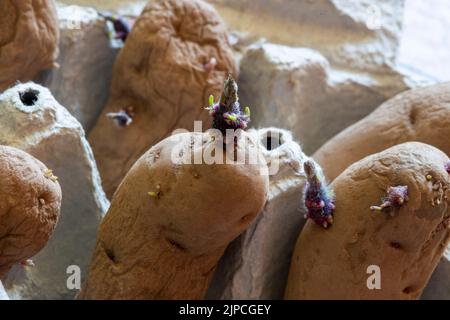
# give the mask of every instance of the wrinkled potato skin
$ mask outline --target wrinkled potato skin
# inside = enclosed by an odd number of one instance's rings
[[[0,3],[0,91],[5,90],[17,81],[25,82],[31,80],[37,76],[39,72],[52,67],[59,53],[58,40],[59,42],[59,25],[55,6],[53,0],[2,0]]]
[[[172,150],[177,144],[168,137],[152,148],[139,159],[126,176],[114,196],[109,210],[100,227],[87,282],[78,298],[85,299],[203,299],[215,268],[227,245],[251,224],[256,215],[261,211],[266,201],[268,190],[268,176],[259,174],[263,166],[267,168],[265,162],[256,165],[246,164],[187,164],[179,165],[173,164],[170,157]],[[147,191],[153,191],[160,184],[161,197],[158,199],[148,196]],[[207,134],[186,133],[178,136],[198,137],[208,139]]]
[[[450,177],[443,166],[450,160],[443,152],[429,145],[413,142],[395,146],[380,153],[369,156],[347,168],[331,185],[336,194],[336,207],[333,226],[326,230],[308,221],[298,240],[292,262],[285,298],[290,299],[417,299],[426,285],[449,240],[450,228],[446,227],[450,221],[449,197]],[[387,212],[370,211],[370,206],[380,204],[388,186],[407,185],[409,200],[391,217]],[[381,290],[368,290],[367,280],[371,274],[366,273],[369,265],[379,266],[381,271]],[[432,198],[437,199],[437,193],[432,190],[433,183],[441,182],[445,191],[440,204],[432,206]],[[432,175],[432,182],[426,179],[426,175]]]
[[[59,184],[43,176],[47,169],[41,162],[23,151],[10,147],[0,146],[0,269],[0,278],[4,276],[14,264],[30,258],[40,251],[48,241],[55,227],[60,213],[61,197],[61,190]],[[44,199],[45,203],[40,203],[40,199]]]
[[[387,101],[368,116],[340,133],[325,144],[312,156],[322,167],[327,178],[331,181],[350,165],[366,156],[382,151],[392,146],[409,141],[419,141],[436,147],[450,156],[450,83],[445,83],[424,88],[407,91]]]
[[[111,197],[125,175],[137,159],[152,146],[169,135],[176,129],[194,130],[194,120],[202,120],[204,129],[209,128],[211,121],[208,114],[203,108],[208,105],[208,98],[211,93],[217,98],[221,93],[225,79],[229,73],[237,76],[237,68],[225,25],[213,7],[200,0],[156,0],[148,3],[129,36],[115,63],[110,98],[91,133],[89,139],[95,154],[106,194]],[[115,112],[131,105],[136,112],[132,125],[121,129],[105,114]],[[217,61],[217,65],[211,72],[205,69],[204,64],[213,56]]]

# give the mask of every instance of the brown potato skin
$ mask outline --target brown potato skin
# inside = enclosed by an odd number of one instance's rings
[[[133,28],[117,58],[114,66],[111,91],[109,100],[90,135],[89,140],[95,154],[106,194],[110,199],[127,172],[138,158],[152,146],[171,134],[173,130],[179,129],[194,130],[194,120],[202,120],[203,130],[208,129],[211,122],[209,115],[203,108],[208,105],[208,98],[212,93],[217,99],[223,88],[223,83],[229,73],[238,76],[237,67],[229,41],[226,26],[212,6],[200,0],[156,0],[149,2]],[[119,127],[105,114],[118,111],[129,106],[134,107],[135,115],[132,124],[124,129]],[[213,57],[217,60],[217,66],[211,71],[205,70],[204,63]]]
[[[312,157],[322,166],[325,175],[331,182],[350,165],[368,155],[380,152],[392,146],[409,141],[418,141],[435,146],[450,156],[450,83],[445,83],[424,88],[407,91],[387,101],[365,118],[344,130],[326,143]]]
[[[0,269],[0,278],[4,276],[14,264],[30,258],[40,251],[48,241],[56,225],[60,213],[61,199],[61,190],[59,184],[45,177],[46,166],[38,160],[27,153],[11,147],[0,146]],[[45,203],[41,204],[39,199],[44,199]]]
[[[450,176],[446,171],[444,165],[450,160],[443,152],[431,146],[415,142],[395,146],[380,153],[369,156],[347,168],[331,185],[336,194],[336,207],[333,224],[327,231],[308,221],[298,240],[293,257],[285,295],[285,299],[415,299],[419,298],[450,239],[450,214],[449,199]],[[408,185],[408,201],[396,211],[392,218],[388,212],[370,211],[370,206],[380,204],[388,186]],[[381,270],[381,290],[368,290],[366,283],[369,276],[366,269],[370,265],[378,265]],[[436,198],[436,194],[432,189],[435,182],[441,182],[445,190],[441,205],[432,205],[432,198]],[[432,175],[432,182],[426,179],[426,175]]]
[[[2,0],[0,3],[0,92],[6,89],[18,81],[25,82],[33,79],[37,76],[39,72],[52,67],[59,53],[59,25],[55,5],[52,0]]]
[[[262,209],[266,201],[268,190],[268,176],[261,175],[259,171],[263,166],[267,168],[265,163],[256,165],[214,164],[173,164],[170,157],[173,149],[176,145],[169,137],[152,148],[139,159],[128,173],[119,187],[112,200],[111,206],[100,227],[87,281],[78,298],[83,299],[203,299],[215,268],[227,245],[251,224],[253,219]],[[146,192],[153,191],[160,184],[161,197],[157,199],[149,196]],[[194,133],[186,133],[187,137],[197,137],[209,139],[208,134]]]

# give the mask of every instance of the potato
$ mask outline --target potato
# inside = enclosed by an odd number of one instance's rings
[[[368,155],[379,152],[394,145],[410,141],[418,141],[432,145],[450,155],[450,83],[431,86],[426,88],[411,90],[401,94],[384,103],[368,116],[355,124],[346,129],[325,144],[312,156],[322,167],[327,178],[331,181],[350,165]]]
[[[27,153],[11,147],[0,146],[0,275],[1,279],[14,264],[21,262],[30,258],[40,251],[48,241],[54,229],[59,217],[61,202],[61,190],[55,176],[38,160]]]
[[[193,131],[195,119],[203,121],[203,129],[208,128],[210,123],[207,113],[201,110],[206,106],[210,94],[219,95],[224,81],[228,73],[237,74],[237,68],[233,53],[228,41],[228,33],[225,25],[212,6],[200,0],[157,0],[149,2],[135,24],[114,64],[111,93],[109,100],[90,135],[90,141],[97,160],[106,194],[111,197],[120,182],[136,160],[152,146],[168,136],[173,130],[181,128]]]
[[[251,224],[256,215],[261,211],[266,201],[268,190],[268,176],[260,173],[267,172],[267,166],[250,135],[242,131],[235,148],[238,154],[259,159],[255,164],[234,162],[225,164],[211,163],[193,164],[174,161],[172,157],[193,155],[192,159],[202,159],[202,146],[205,153],[217,148],[213,155],[224,155],[223,142],[214,138],[211,132],[203,133],[183,133],[168,137],[153,147],[136,162],[121,183],[112,200],[111,206],[100,227],[87,281],[79,296],[82,299],[200,299],[204,296],[215,268],[227,245]]]
[[[449,197],[450,176],[444,167],[449,160],[443,152],[431,146],[416,141],[395,146],[380,153],[369,156],[347,168],[331,185],[336,195],[336,206],[334,214],[334,224],[328,229],[324,229],[308,220],[298,240],[293,257],[285,295],[285,299],[416,299],[420,296],[450,239],[450,220]],[[381,206],[388,187],[403,187],[408,189],[401,202],[392,191],[388,194],[392,200],[392,206],[379,211],[370,211]],[[375,275],[370,266],[380,267],[381,288],[370,290],[367,284],[374,284],[369,277]]]
[[[25,81],[32,80],[39,72],[52,67],[59,53],[58,43],[59,39],[59,26],[55,6],[52,0],[2,0],[0,3],[0,91],[4,90],[18,81]]]
[[[294,141],[290,132],[279,128],[270,127],[261,129],[248,131],[257,141],[269,167],[269,189],[267,202],[262,211],[248,229],[230,244],[222,257],[216,270],[206,297],[213,300],[222,299],[279,299],[283,297],[292,254],[299,234],[305,222],[306,208],[299,208],[299,195],[303,195],[306,179],[303,169],[303,163],[311,159],[303,153],[299,144]]]

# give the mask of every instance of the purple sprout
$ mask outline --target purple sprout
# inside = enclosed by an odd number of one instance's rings
[[[111,30],[113,34],[109,36],[114,39],[119,39],[123,42],[125,42],[132,28],[132,23],[133,22],[126,18],[121,16],[118,16],[109,13],[103,14],[102,15],[106,20],[111,22],[113,30]]]
[[[250,120],[250,110],[247,106],[243,111],[240,107],[238,93],[238,87],[236,82],[230,74],[224,84],[224,89],[220,99],[218,102],[214,102],[213,96],[210,96],[208,109],[213,119],[212,127],[219,130],[225,135],[227,129],[231,129],[235,130],[240,129],[246,129]]]
[[[307,180],[304,197],[305,205],[308,211],[305,215],[305,219],[311,219],[320,226],[326,228],[333,223],[333,216],[335,208],[333,191],[328,186],[325,179],[320,171],[316,168],[316,164],[312,161],[309,160],[304,163],[304,169],[306,174]]]
[[[408,186],[396,186],[394,187],[390,186],[387,190],[387,194],[382,200],[382,204],[379,206],[372,206],[369,208],[373,211],[384,211],[399,208],[408,200]]]
[[[131,24],[126,20],[122,17],[118,17],[112,20],[114,28],[116,35],[115,34],[116,39],[119,39],[125,42],[128,36],[131,31]]]
[[[122,109],[118,112],[107,113],[106,116],[114,120],[117,126],[121,127],[125,127],[130,125],[133,121],[134,114],[134,110],[133,107],[128,107],[124,109]]]
[[[450,174],[450,161],[445,164],[445,168],[448,174]]]

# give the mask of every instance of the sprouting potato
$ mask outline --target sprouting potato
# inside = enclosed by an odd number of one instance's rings
[[[350,166],[332,182],[331,187],[335,193],[335,201],[334,223],[330,228],[324,229],[310,221],[305,226],[298,240],[292,260],[288,283],[285,293],[285,299],[418,299],[439,261],[450,239],[450,175],[445,168],[449,160],[448,156],[436,148],[422,143],[410,142],[395,146],[379,153],[369,156]],[[379,283],[369,276],[379,268]]]
[[[16,264],[21,263],[31,265],[32,261],[27,261],[41,250],[47,243],[56,225],[60,213],[61,199],[61,190],[57,178],[52,171],[38,160],[27,153],[12,147],[0,146],[0,268],[0,279]]]

